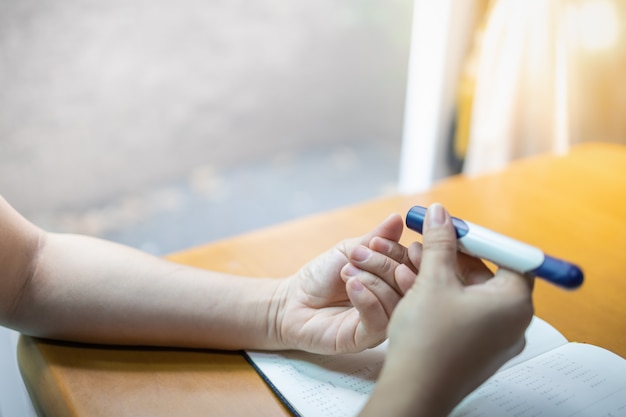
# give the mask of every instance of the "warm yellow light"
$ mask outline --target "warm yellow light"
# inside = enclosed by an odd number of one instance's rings
[[[619,20],[613,3],[609,0],[584,0],[579,3],[577,14],[578,35],[582,47],[591,51],[608,49],[615,45],[619,32]]]

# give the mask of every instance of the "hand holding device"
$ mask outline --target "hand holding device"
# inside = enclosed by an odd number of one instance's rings
[[[562,287],[571,289],[579,287],[583,282],[583,273],[579,267],[566,261],[549,256],[539,249],[490,230],[452,216],[452,222],[456,232],[459,250],[467,254],[487,260],[499,266],[524,274],[530,273]],[[427,208],[420,206],[414,206],[408,212],[406,218],[406,224],[408,228],[421,233]]]

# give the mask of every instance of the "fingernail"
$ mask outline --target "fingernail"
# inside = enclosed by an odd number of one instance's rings
[[[434,203],[428,207],[426,219],[427,219],[428,226],[435,227],[440,226],[444,224],[446,215],[445,214],[445,210],[443,206],[438,203]]]
[[[360,274],[361,270],[351,264],[347,264],[344,268],[343,270],[343,274],[347,277],[354,277]]]
[[[370,243],[369,248],[376,251],[381,253],[386,254],[390,253],[392,249],[392,245],[386,240],[379,237],[374,237]]]
[[[362,246],[357,246],[353,251],[351,257],[352,260],[359,262],[363,262],[367,260],[371,255],[371,251],[368,249]]]
[[[351,279],[348,284],[352,289],[352,290],[356,292],[360,292],[364,290],[365,287],[364,286],[362,282],[357,279]]]

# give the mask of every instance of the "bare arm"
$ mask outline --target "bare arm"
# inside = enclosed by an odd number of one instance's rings
[[[178,265],[114,243],[82,236],[64,235],[49,235],[41,250],[40,259],[28,292],[29,297],[22,300],[20,314],[28,332],[46,337],[105,343],[166,345],[234,349],[251,346],[262,348],[277,348],[271,336],[268,320],[272,306],[272,298],[282,280],[238,277]]]
[[[0,319],[0,323],[13,320],[20,301],[28,289],[28,284],[36,264],[36,260],[41,242],[45,238],[45,233],[30,223],[20,215],[0,196]]]
[[[376,237],[382,238],[389,245],[389,253],[401,262],[407,253],[398,243],[402,230],[402,220],[397,216],[390,217],[372,232],[360,238],[345,240],[313,260],[291,277],[262,279],[228,275],[176,264],[115,243],[85,236],[47,233],[25,220],[5,201],[0,199],[0,295],[0,323],[29,335],[85,342],[119,344],[163,345],[228,349],[299,349],[327,353],[358,351],[374,345],[384,339],[388,317],[401,296],[394,283],[393,268],[389,268],[390,258],[373,251],[366,262],[355,262],[361,270],[349,270],[351,252],[358,246],[362,249]]]
[[[182,266],[118,244],[84,236],[46,233],[23,218],[4,201],[0,200],[1,261],[0,322],[23,333],[44,337],[99,343],[167,345],[196,347],[200,346],[230,349],[253,345],[262,348],[277,348],[270,337],[267,320],[272,298],[281,280],[238,277]]]

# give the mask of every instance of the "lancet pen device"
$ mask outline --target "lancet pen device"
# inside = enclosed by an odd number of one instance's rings
[[[452,217],[452,222],[456,232],[459,250],[467,254],[487,260],[499,266],[524,274],[529,273],[562,287],[571,289],[579,287],[583,281],[583,273],[579,267],[571,263],[547,255],[537,248],[497,233],[488,229],[454,217]],[[413,206],[408,212],[406,218],[406,224],[408,228],[421,233],[427,208],[419,206]]]

